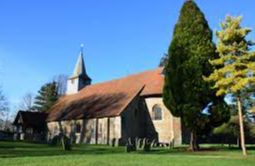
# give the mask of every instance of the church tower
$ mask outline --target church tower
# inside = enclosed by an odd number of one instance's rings
[[[81,50],[72,75],[71,76],[68,80],[67,83],[67,89],[66,93],[67,95],[76,93],[80,90],[86,86],[91,84],[91,78],[87,75],[84,62],[83,55],[83,46],[81,46]]]

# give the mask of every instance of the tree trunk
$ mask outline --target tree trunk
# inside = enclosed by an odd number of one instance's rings
[[[195,131],[191,131],[190,140],[190,145],[189,150],[193,151],[197,151],[199,148],[197,141],[197,135]]]
[[[241,101],[240,97],[237,97],[238,112],[239,118],[240,134],[240,139],[243,155],[246,156],[247,154],[246,148],[245,145],[245,136],[244,132],[243,117],[242,112]]]
[[[62,149],[65,150],[66,150],[66,146],[64,138],[64,137],[61,133],[61,139]]]
[[[237,138],[237,147],[240,149],[242,149],[241,144],[239,136],[240,137],[239,135]]]
[[[66,147],[66,142],[65,141],[63,128],[61,122],[61,121],[58,122],[59,126],[60,134],[59,133],[62,147],[63,150],[67,150]]]

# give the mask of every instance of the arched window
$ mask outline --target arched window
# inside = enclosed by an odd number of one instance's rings
[[[158,105],[154,105],[152,109],[152,120],[162,120],[162,108]]]

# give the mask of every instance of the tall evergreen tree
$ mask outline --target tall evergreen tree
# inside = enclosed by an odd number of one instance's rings
[[[175,26],[173,37],[168,52],[169,58],[165,70],[165,84],[163,92],[163,99],[164,103],[174,116],[181,117],[184,126],[189,129],[191,133],[190,142],[190,150],[198,150],[197,135],[205,133],[214,127],[218,126],[229,119],[230,115],[228,108],[222,97],[216,97],[214,91],[210,89],[210,84],[204,81],[202,75],[209,75],[212,70],[212,68],[207,59],[213,59],[217,57],[215,50],[215,46],[212,40],[212,33],[206,20],[204,15],[193,1],[190,0],[185,2],[180,12],[179,20]],[[210,106],[208,104],[210,103],[214,103]],[[204,113],[203,110],[207,108]]]
[[[46,111],[57,101],[58,97],[58,88],[56,82],[53,81],[53,82],[45,84],[41,88],[38,92],[38,94],[35,98],[33,109],[39,111]]]
[[[248,28],[242,28],[240,24],[241,24],[241,17],[233,18],[235,17],[227,17],[225,22],[221,23],[222,30],[217,32],[218,42],[217,47],[220,57],[216,59],[210,61],[210,63],[219,68],[213,71],[211,75],[204,79],[208,81],[212,81],[216,84],[212,87],[217,90],[217,95],[219,96],[227,94],[232,94],[236,97],[239,119],[241,144],[244,155],[247,155],[245,144],[245,138],[243,120],[242,101],[244,92],[252,87],[254,92],[255,78],[255,52],[250,52],[253,42],[246,40],[246,36],[252,31]]]

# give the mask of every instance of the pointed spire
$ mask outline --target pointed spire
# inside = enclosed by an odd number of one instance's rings
[[[86,79],[91,80],[87,74],[86,72],[85,65],[83,57],[83,44],[81,44],[81,46],[79,56],[75,66],[75,68],[71,77],[71,78],[78,77],[83,77],[81,78]]]

